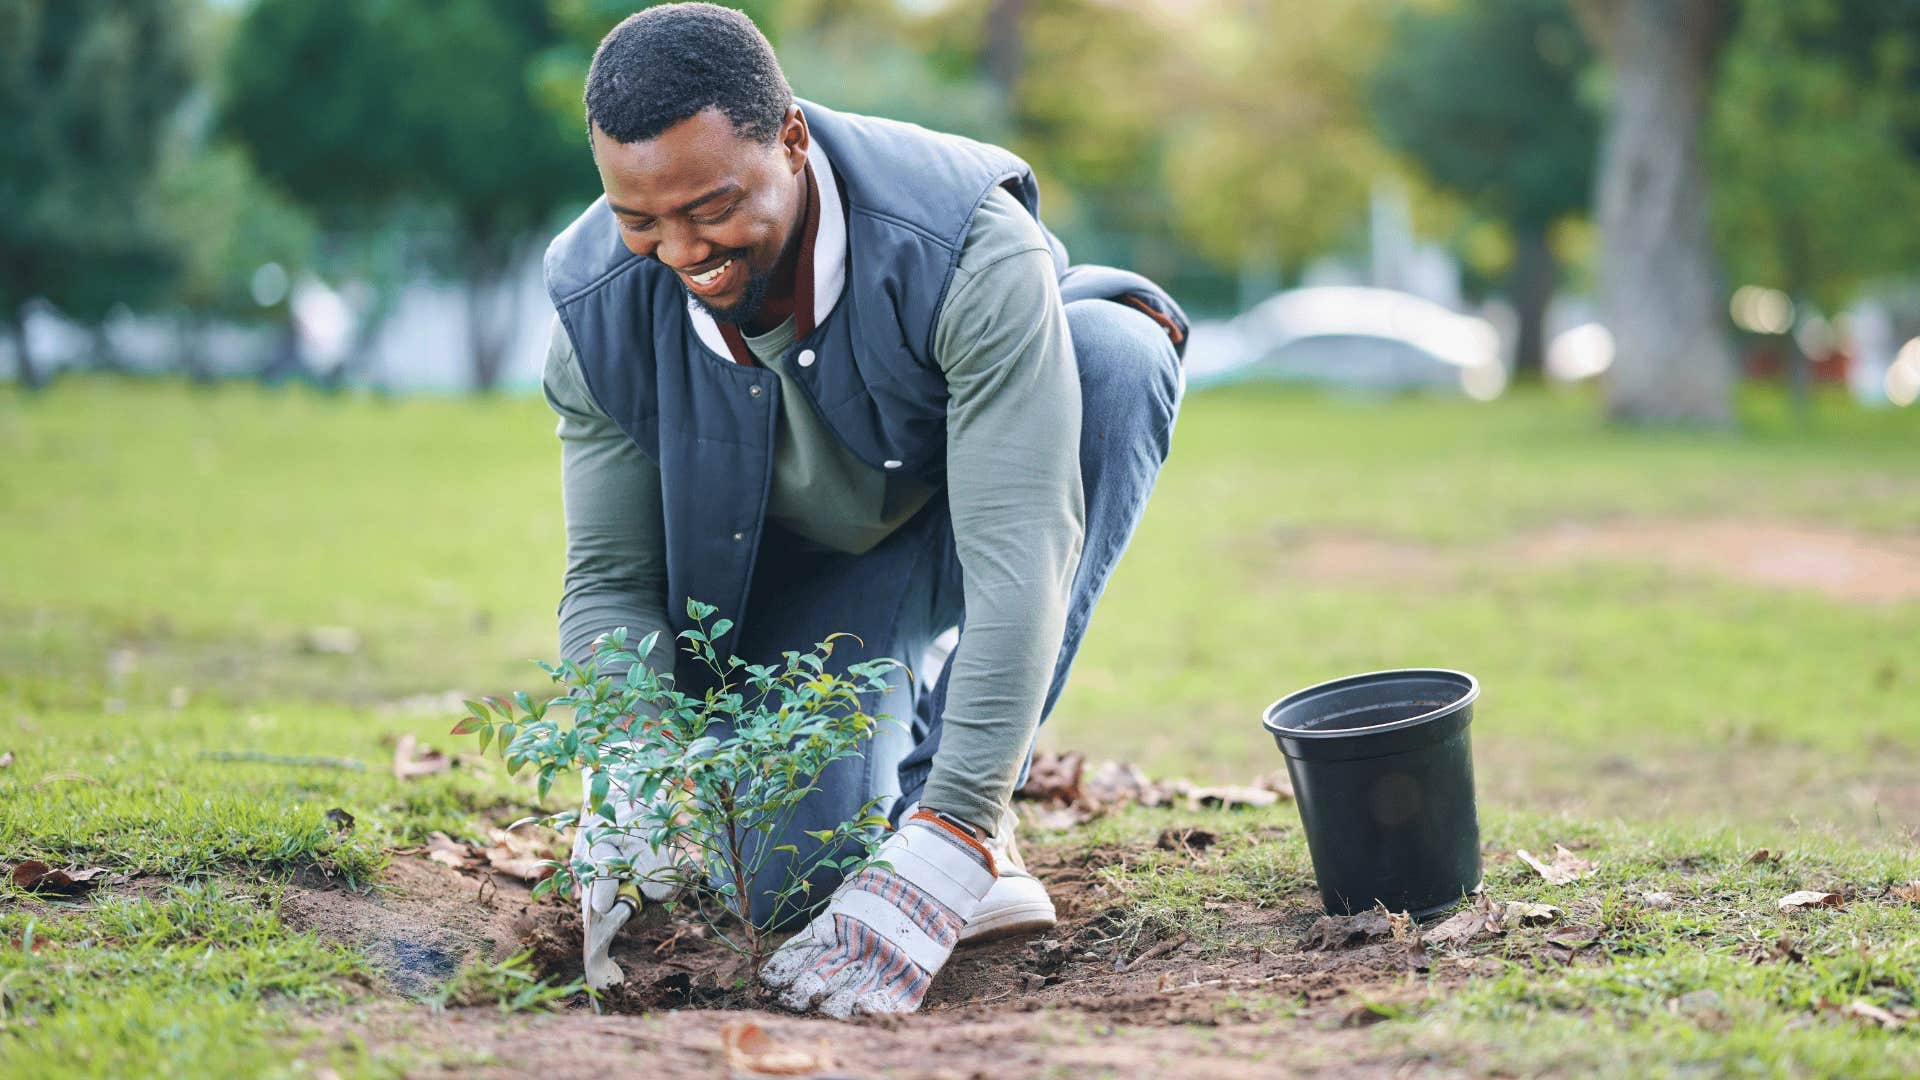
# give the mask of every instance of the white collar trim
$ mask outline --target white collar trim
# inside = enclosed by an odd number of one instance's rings
[[[831,164],[818,138],[809,141],[808,156],[820,197],[819,218],[814,241],[814,325],[818,326],[824,323],[844,291],[847,276],[848,246],[846,219]],[[721,357],[730,357],[731,353],[717,323],[708,312],[689,296],[686,301],[690,317],[702,343]]]

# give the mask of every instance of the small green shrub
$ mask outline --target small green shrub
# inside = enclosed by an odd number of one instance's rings
[[[863,712],[860,694],[887,690],[887,676],[904,665],[887,658],[852,664],[843,677],[825,670],[837,639],[851,635],[833,635],[807,652],[786,651],[781,664],[753,665],[731,656],[722,660],[712,643],[732,629],[729,619],[708,623],[716,608],[690,600],[686,610],[696,627],[681,633],[682,649],[715,673],[719,685],[697,697],[678,691],[672,673],[660,674],[641,659],[652,654],[659,633],[651,633],[631,651],[623,628],[601,638],[588,663],[539,664],[566,692],[541,704],[524,693],[467,704],[471,714],[453,729],[500,747],[509,771],[535,767],[542,799],[557,777],[585,772],[593,812],[615,821],[613,798],[629,793],[642,809],[625,826],[586,825],[594,842],[616,833],[644,841],[669,861],[645,880],[675,886],[720,941],[758,967],[770,947],[763,930],[812,905],[809,876],[826,865],[848,874],[868,860],[886,823],[870,800],[849,821],[807,834],[821,846],[805,858],[793,844],[773,845],[829,764],[857,755],[881,718]],[[570,894],[583,880],[638,877],[632,859],[555,861],[555,873],[537,886],[535,895]],[[782,852],[796,859],[784,881],[762,882],[769,859]],[[562,831],[581,827],[577,812],[530,818]],[[740,916],[738,936],[729,931],[728,909]],[[769,896],[771,910],[754,910],[755,896]],[[571,713],[567,722],[554,717],[558,709]],[[623,677],[606,673],[625,664]]]

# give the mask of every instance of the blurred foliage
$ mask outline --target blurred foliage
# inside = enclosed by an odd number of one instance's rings
[[[1597,141],[1596,110],[1609,82],[1574,26],[1571,0],[1324,0],[1310,5],[1258,0],[736,0],[772,39],[798,94],[837,108],[886,115],[1010,146],[1036,167],[1049,221],[1079,260],[1126,264],[1164,281],[1199,313],[1229,312],[1328,255],[1363,256],[1370,193],[1385,179],[1409,175],[1423,231],[1444,238],[1462,262],[1470,295],[1501,292],[1528,316],[1596,245],[1586,222]],[[267,261],[353,287],[364,346],[402,287],[427,271],[473,287],[467,329],[481,383],[498,370],[508,335],[507,272],[598,191],[582,128],[581,83],[599,38],[642,4],[632,0],[232,0],[0,0],[0,107],[11,123],[0,161],[0,320],[37,297],[85,326],[119,306],[226,320],[284,313],[249,305],[248,278]],[[1747,5],[1716,80],[1709,144],[1716,232],[1732,281],[1771,284],[1830,310],[1913,275],[1920,229],[1858,207],[1909,205],[1920,195],[1920,0],[1810,0]]]
[[[1920,229],[1898,225],[1871,209],[1920,206],[1920,4],[1909,0],[1810,0],[1790,5],[1750,4],[1726,56],[1712,120],[1710,150],[1716,182],[1714,210],[1718,242],[1736,281],[1766,284],[1835,312],[1875,280],[1911,271],[1920,261]]]
[[[1582,213],[1588,206],[1598,129],[1597,114],[1580,90],[1581,74],[1591,62],[1590,52],[1562,0],[1509,0],[1500,4],[1405,9],[1395,17],[1392,45],[1372,77],[1371,100],[1381,135],[1388,144],[1410,156],[1434,183],[1467,199],[1479,211],[1520,229],[1543,232],[1561,217]]]
[[[97,320],[117,303],[140,304],[162,293],[178,266],[156,208],[153,185],[164,134],[191,85],[181,0],[5,0],[0,3],[0,115],[8,118],[0,149],[0,321],[17,329],[23,305],[38,297],[85,321]],[[23,333],[15,333],[22,375],[29,384],[36,378]]]
[[[1516,370],[1535,374],[1542,368],[1545,312],[1561,274],[1548,235],[1558,221],[1584,212],[1589,203],[1598,132],[1598,116],[1580,92],[1581,74],[1592,63],[1588,47],[1563,0],[1513,0],[1500,4],[1405,8],[1394,17],[1392,45],[1372,76],[1371,105],[1384,141],[1411,157],[1428,180],[1464,201],[1481,220],[1501,226],[1510,234],[1496,257],[1476,259],[1476,269],[1501,269],[1520,321]],[[1483,235],[1472,240],[1482,245],[1500,239]]]
[[[355,0],[321,7],[301,0],[258,0],[243,19],[228,55],[223,123],[250,150],[263,173],[324,215],[329,224],[376,228],[407,208],[445,215],[447,240],[437,269],[469,282],[468,334],[475,385],[489,389],[503,368],[506,343],[512,339],[511,304],[500,303],[516,259],[571,195],[584,200],[596,190],[591,161],[579,136],[571,136],[542,105],[535,91],[538,56],[562,41],[559,26],[542,6],[511,0]]]

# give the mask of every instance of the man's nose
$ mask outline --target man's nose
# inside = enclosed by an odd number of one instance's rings
[[[676,271],[696,267],[711,257],[712,246],[699,237],[697,231],[686,225],[668,225],[663,223],[661,238],[653,257]]]

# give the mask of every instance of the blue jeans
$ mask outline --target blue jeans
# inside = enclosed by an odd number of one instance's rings
[[[1134,533],[1168,449],[1185,379],[1167,334],[1151,318],[1125,305],[1107,300],[1080,300],[1065,307],[1079,369],[1083,408],[1080,451],[1086,532],[1056,666],[1040,717],[1043,724],[1059,698],[1093,613],[1115,566]],[[865,647],[835,649],[834,667],[877,656],[892,656],[914,665],[940,633],[964,624],[962,573],[945,499],[937,494],[925,509],[872,550],[857,556],[819,549],[768,525],[756,567],[739,653],[750,662],[776,658],[781,650],[821,640],[830,632],[859,629]],[[820,846],[803,832],[831,828],[874,799],[890,817],[918,801],[939,746],[950,664],[930,688],[905,678],[867,707],[876,716],[888,717],[861,754],[828,767],[784,834],[765,838],[767,846],[795,845],[800,853],[769,856],[755,890],[755,921],[763,921],[772,902],[763,893],[815,858]],[[838,873],[823,869],[812,872],[809,896],[822,900],[838,885]],[[782,928],[804,921],[805,912],[782,912],[770,922]]]

